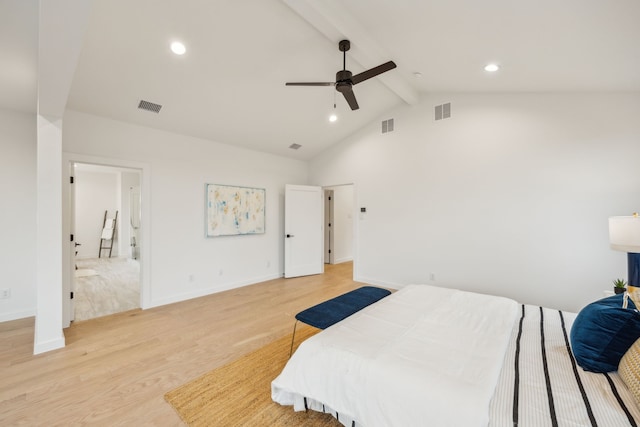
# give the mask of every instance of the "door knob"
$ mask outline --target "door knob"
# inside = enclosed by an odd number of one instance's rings
[[[287,234],[286,237],[289,238],[293,237],[295,236],[291,234]]]

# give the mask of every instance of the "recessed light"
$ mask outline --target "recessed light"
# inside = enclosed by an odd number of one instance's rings
[[[491,63],[491,64],[486,65],[484,68],[485,71],[492,72],[498,71],[500,67],[496,64]]]
[[[422,73],[420,72],[414,72],[413,75],[416,78],[422,78]]]
[[[329,117],[329,121],[332,122],[338,121],[337,120],[337,115],[335,114],[331,114]]]
[[[183,43],[179,42],[176,41],[176,42],[171,43],[171,48],[172,52],[178,55],[183,55],[186,51],[185,45]]]

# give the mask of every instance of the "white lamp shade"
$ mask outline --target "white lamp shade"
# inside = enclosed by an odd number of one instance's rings
[[[612,249],[629,253],[640,253],[640,217],[632,216],[609,217],[609,227],[610,245]]]

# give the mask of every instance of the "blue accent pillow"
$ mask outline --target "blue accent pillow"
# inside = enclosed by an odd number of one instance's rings
[[[625,353],[640,336],[640,314],[629,297],[628,302],[628,308],[622,308],[624,294],[619,294],[593,302],[580,311],[573,324],[570,335],[572,351],[578,364],[585,370],[599,373],[616,371],[622,357]]]

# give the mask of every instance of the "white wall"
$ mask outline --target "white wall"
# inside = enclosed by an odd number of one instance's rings
[[[333,197],[334,216],[332,227],[333,227],[334,239],[332,251],[334,256],[334,263],[341,263],[353,260],[353,229],[354,201],[354,192],[353,185],[341,185],[337,186],[324,187],[325,190],[334,190]]]
[[[124,123],[68,110],[64,118],[63,148],[64,152],[142,162],[150,165],[150,212],[150,242],[143,242],[150,251],[151,262],[150,273],[151,292],[149,306],[164,304],[278,277],[283,274],[283,214],[284,184],[305,184],[307,180],[307,163],[255,152],[213,142]],[[262,235],[205,238],[205,183],[215,183],[266,188],[266,233]]]
[[[99,249],[105,210],[108,210],[108,218],[114,218],[116,210],[121,211],[120,188],[120,173],[114,171],[104,172],[76,170],[74,182],[75,188],[75,241],[82,245],[77,247],[78,253],[77,258],[98,258]],[[116,235],[113,248],[112,256],[117,257],[119,253],[118,248],[118,240]],[[119,212],[117,230],[121,229],[122,222],[120,217],[123,212]],[[108,257],[110,250],[102,250],[102,256]],[[109,242],[105,242],[103,246],[109,246]]]
[[[62,121],[60,117],[37,114],[37,131],[36,160],[37,164],[36,185],[37,206],[36,211],[36,312],[34,339],[34,355],[65,346],[65,338],[63,332],[63,291],[66,299],[69,294],[63,289],[63,247],[71,243],[62,237],[63,211],[62,196]]]
[[[429,96],[416,106],[401,108],[380,119],[395,118],[395,132],[381,135],[379,121],[311,161],[310,184],[325,185],[337,182],[355,182],[359,206],[368,210],[358,221],[357,280],[397,286],[413,283],[428,283],[514,297],[521,302],[574,310],[602,296],[602,290],[611,288],[611,279],[626,276],[626,254],[609,250],[607,217],[640,211],[640,120],[640,94],[457,94]],[[434,122],[433,106],[451,101],[452,118]]]
[[[0,299],[0,322],[31,316],[35,315],[36,275],[36,119],[34,114],[20,113],[0,109],[0,195],[1,199],[0,222],[2,229],[0,240],[0,289],[10,289],[10,299]]]

